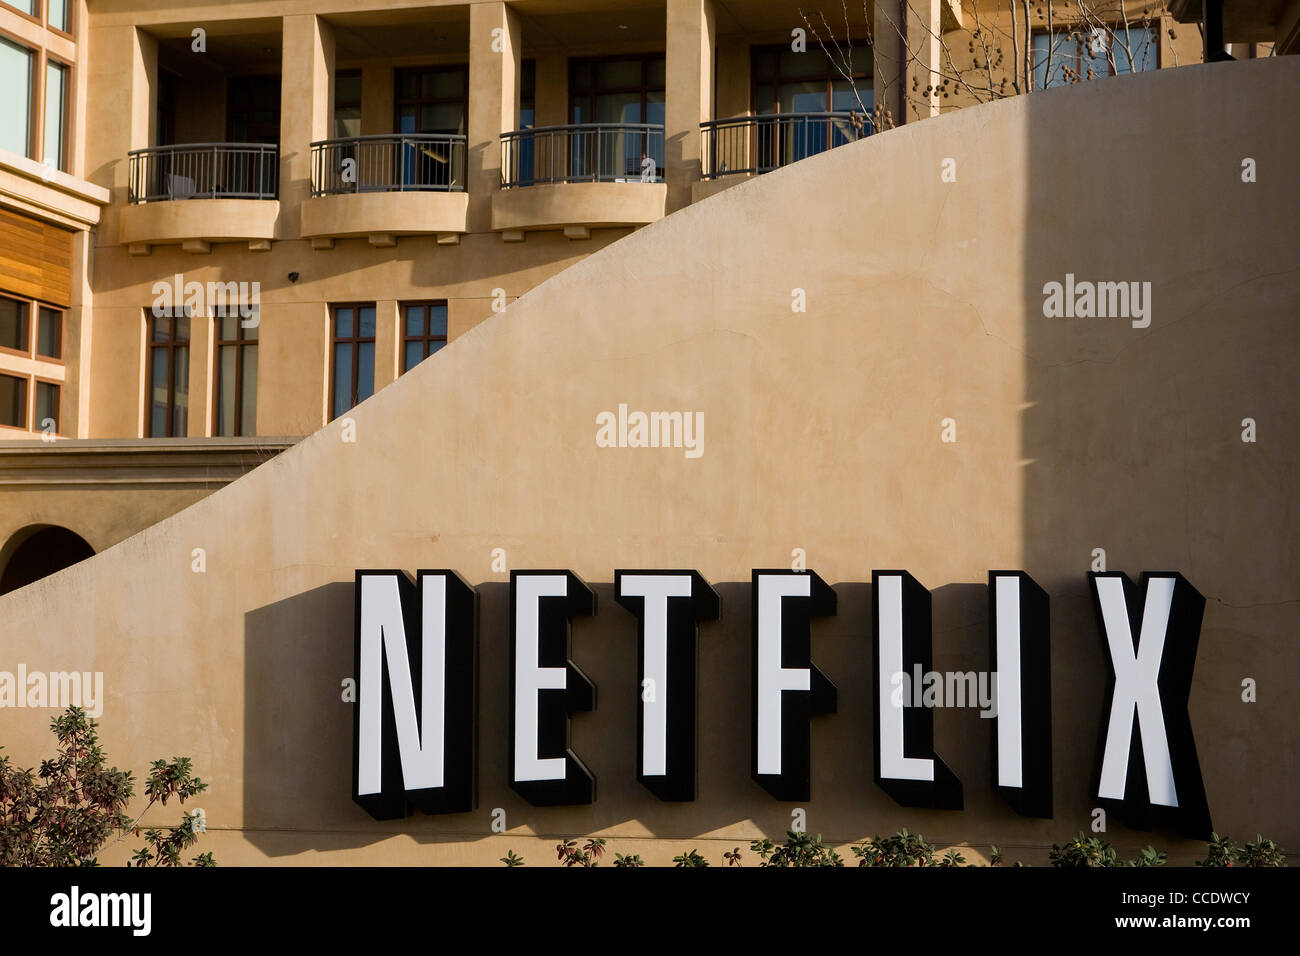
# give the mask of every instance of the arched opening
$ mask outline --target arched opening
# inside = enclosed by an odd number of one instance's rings
[[[0,596],[10,592],[93,556],[94,550],[82,537],[63,527],[46,525],[25,528],[15,534],[0,553]]]

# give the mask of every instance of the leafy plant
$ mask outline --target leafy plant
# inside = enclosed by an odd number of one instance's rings
[[[921,835],[909,833],[904,827],[896,835],[882,839],[878,836],[851,848],[853,855],[858,858],[858,867],[924,867],[937,865],[934,860],[935,848],[925,842]]]
[[[1164,866],[1167,860],[1167,855],[1162,851],[1158,851],[1153,846],[1147,845],[1140,853],[1138,857],[1126,864],[1132,867],[1155,867]]]
[[[1054,844],[1049,858],[1053,867],[1156,867],[1166,865],[1167,855],[1151,846],[1145,847],[1133,861],[1123,861],[1110,844],[1096,837],[1087,837],[1082,831],[1062,848]]]
[[[1207,856],[1205,860],[1197,861],[1196,865],[1200,867],[1231,867],[1239,860],[1242,847],[1229,839],[1220,837],[1216,832],[1212,832],[1210,840],[1207,844]]]
[[[577,840],[565,841],[557,844],[557,857],[565,867],[581,866],[586,867],[595,867],[605,852],[606,839],[601,838],[590,838],[580,849]]]
[[[708,867],[710,865],[704,857],[697,853],[695,849],[691,849],[688,853],[681,854],[673,858],[674,868],[695,867]]]
[[[1254,842],[1240,845],[1228,838],[1219,836],[1215,831],[1207,845],[1207,857],[1195,865],[1203,867],[1226,867],[1239,866],[1262,867],[1287,867],[1286,856],[1274,842],[1257,834]]]
[[[823,843],[819,834],[814,838],[804,833],[788,831],[785,843],[777,845],[766,839],[752,841],[750,849],[760,857],[759,867],[843,867],[843,861],[834,848]]]
[[[850,848],[860,867],[960,867],[970,865],[958,847],[951,847],[939,857],[936,847],[904,828],[895,835],[883,838],[877,836]],[[1167,865],[1167,854],[1151,846],[1144,847],[1132,861],[1124,861],[1107,841],[1080,833],[1062,846],[1053,844],[1049,857],[1053,867],[1155,867]],[[837,852],[818,836],[788,831],[785,842],[778,844],[767,838],[751,841],[750,851],[758,857],[760,867],[844,867],[844,862]],[[1274,842],[1257,834],[1255,841],[1241,846],[1214,833],[1207,845],[1207,859],[1197,862],[1198,866],[1235,866],[1286,867],[1286,855]],[[583,845],[576,838],[557,844],[557,857],[564,866],[595,867],[605,852],[606,840],[590,837]],[[188,774],[187,759],[168,765],[162,761],[155,763],[151,781],[157,776],[164,791],[179,793]],[[673,858],[674,868],[711,866],[707,859],[694,848]],[[613,866],[623,868],[643,868],[647,865],[639,854],[614,853]],[[742,850],[738,846],[721,854],[727,866],[742,866]],[[1006,865],[1005,853],[999,845],[992,845],[988,867]],[[500,861],[509,867],[525,865],[523,859],[510,850]],[[152,846],[165,839],[160,833],[157,838],[146,835]],[[172,831],[187,832],[188,821]],[[5,790],[0,786],[0,810],[3,806]],[[1027,865],[1018,860],[1010,865],[1019,868]],[[8,767],[0,756],[0,771]],[[177,853],[171,852],[168,859],[177,860]],[[0,774],[0,783],[8,779]]]
[[[175,798],[180,804],[207,789],[207,784],[193,775],[189,757],[154,761],[145,782],[146,805],[133,820],[126,809],[135,792],[133,773],[109,766],[98,738],[97,723],[73,706],[50,722],[57,741],[56,757],[42,761],[38,772],[13,768],[10,758],[0,753],[0,864],[22,866],[97,866],[99,852],[129,835],[141,837],[140,821],[151,808]],[[197,815],[185,813],[179,826],[148,827],[144,832],[145,845],[132,853],[128,866],[182,866],[182,854],[198,841]],[[193,866],[215,866],[212,853],[202,853],[189,860]]]
[[[1255,842],[1245,844],[1239,858],[1241,865],[1252,867],[1287,867],[1286,855],[1275,844],[1272,840],[1264,838],[1257,833]]]
[[[1087,837],[1081,830],[1075,837],[1062,847],[1054,844],[1048,857],[1053,867],[1108,867],[1123,866],[1111,844],[1096,837]]]

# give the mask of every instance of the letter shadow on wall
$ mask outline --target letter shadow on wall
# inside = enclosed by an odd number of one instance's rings
[[[1294,505],[1293,485],[1275,478],[1294,469],[1294,438],[1281,458],[1267,459],[1241,440],[1242,419],[1283,423],[1292,437],[1297,408],[1293,369],[1298,356],[1295,319],[1298,284],[1294,248],[1273,238],[1292,231],[1298,195],[1289,176],[1243,185],[1239,144],[1257,137],[1269,107],[1218,111],[1199,96],[1177,101],[1173,138],[1159,122],[1131,127],[1121,155],[1115,149],[1113,108],[1081,110],[1092,83],[1024,98],[1030,124],[1025,170],[1077,169],[1068,189],[1055,175],[1029,175],[1024,181],[1023,257],[1025,326],[1020,450],[1022,563],[1052,598],[1057,819],[1055,841],[1088,827],[1097,799],[1093,777],[1106,705],[1106,665],[1085,573],[1097,547],[1105,549],[1108,571],[1124,571],[1136,582],[1144,571],[1181,570],[1202,594],[1213,594],[1202,624],[1188,709],[1213,825],[1220,834],[1264,834],[1289,847],[1300,843],[1295,760],[1279,761],[1278,741],[1293,739],[1300,709],[1289,692],[1268,707],[1240,702],[1240,678],[1292,668],[1300,607],[1295,600],[1296,524],[1277,519]],[[1123,318],[1046,318],[1043,285],[1069,273],[1081,281],[1152,281],[1148,329]],[[1204,849],[1160,822],[1149,831],[1130,829],[1112,814],[1106,839],[1204,855]],[[1161,172],[1159,189],[1134,173],[1125,156]],[[1214,102],[1233,102],[1241,88],[1226,82],[1214,90]],[[1166,76],[1143,75],[1130,88],[1155,91]],[[1079,204],[1077,195],[1106,197],[1104,202]],[[1130,778],[1140,787],[1144,772],[1136,765]],[[1187,143],[1214,143],[1213,148],[1188,150]],[[1126,228],[1114,228],[1119,210]]]
[[[867,583],[837,583],[838,614],[812,622],[811,659],[839,689],[837,711],[811,720],[811,800],[790,803],[774,800],[751,777],[751,582],[713,583],[721,599],[720,620],[701,622],[698,635],[697,798],[692,802],[661,801],[637,780],[637,619],[614,600],[614,584],[587,582],[597,596],[595,616],[572,620],[571,658],[598,687],[597,710],[571,716],[569,745],[597,778],[596,802],[585,806],[533,807],[511,789],[508,780],[510,594],[507,582],[479,582],[478,803],[474,812],[431,815],[413,810],[406,819],[376,821],[352,800],[354,704],[343,700],[343,680],[354,678],[354,582],[327,584],[255,610],[245,616],[244,815],[245,838],[268,856],[356,849],[402,834],[422,844],[466,843],[491,837],[494,808],[506,813],[506,836],[523,828],[555,841],[621,825],[665,839],[688,839],[745,824],[745,836],[727,837],[746,850],[754,823],[772,840],[783,839],[797,807],[806,810],[808,831],[835,841],[857,840],[907,827],[941,839],[970,839],[970,823],[992,808],[997,815],[1015,815],[988,789],[988,724],[972,709],[937,711],[934,722],[935,747],[966,785],[966,812],[901,807],[873,782],[872,593]],[[935,668],[977,671],[986,667],[987,590],[981,584],[951,584],[932,590]],[[403,856],[401,863],[439,862],[435,852]]]

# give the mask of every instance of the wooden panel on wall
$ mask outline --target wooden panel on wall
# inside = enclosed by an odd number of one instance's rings
[[[65,307],[69,306],[72,286],[72,231],[0,208],[0,290],[35,298]]]

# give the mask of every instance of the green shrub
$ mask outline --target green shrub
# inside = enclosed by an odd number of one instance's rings
[[[55,758],[42,761],[39,772],[15,769],[8,757],[0,753],[0,866],[98,866],[98,852],[130,835],[140,837],[142,817],[157,804],[166,805],[174,796],[179,804],[207,789],[207,783],[192,775],[190,757],[154,761],[145,782],[146,806],[133,820],[125,808],[134,795],[133,773],[109,766],[97,734],[98,724],[75,706],[50,722],[58,744]],[[198,816],[184,812],[179,826],[150,827],[143,832],[145,844],[132,854],[127,866],[182,867],[182,855],[199,840]],[[190,865],[205,867],[216,865],[211,853],[202,853],[190,859]]]

